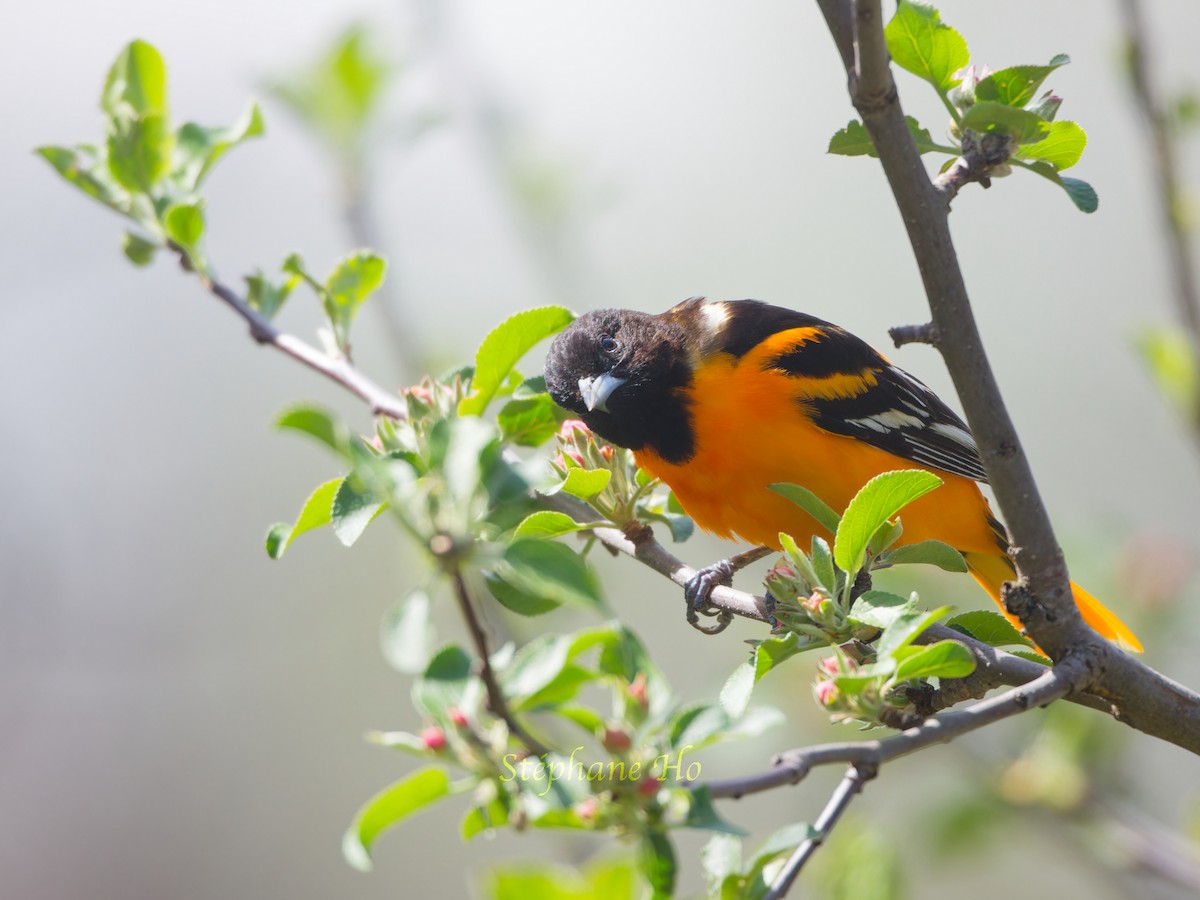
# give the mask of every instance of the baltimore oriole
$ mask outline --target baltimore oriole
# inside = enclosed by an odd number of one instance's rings
[[[902,543],[938,539],[960,550],[973,576],[1002,608],[1000,586],[1015,577],[1007,535],[976,483],[987,481],[975,442],[964,422],[923,383],[897,367],[862,340],[834,325],[802,313],[751,300],[709,303],[694,297],[657,316],[615,308],[585,313],[555,339],[546,359],[546,386],[557,403],[579,415],[592,430],[614,444],[633,450],[637,463],[671,487],[686,512],[705,530],[778,549],[780,531],[806,546],[812,535],[832,536],[803,510],[767,487],[779,481],[800,484],[840,511],[867,481],[885,471],[912,468],[934,471],[945,484],[904,508]],[[1072,582],[1074,596],[1083,617],[1099,634],[1139,652],[1140,642],[1114,614]]]

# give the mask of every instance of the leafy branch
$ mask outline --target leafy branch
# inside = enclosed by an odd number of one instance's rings
[[[1014,544],[1020,583],[1005,597],[1011,612],[1017,615],[1038,644],[1058,663],[1075,654],[1087,659],[1087,665],[1077,670],[1079,687],[1086,686],[1112,703],[1119,719],[1195,752],[1200,752],[1200,696],[1110,646],[1084,624],[1073,601],[1064,560],[1026,458],[986,356],[949,231],[948,200],[926,176],[890,74],[879,0],[860,0],[856,3],[819,0],[849,74],[852,98],[875,147],[904,220],[930,304],[936,346],[946,362]],[[845,34],[855,35],[857,43],[845,44]]]

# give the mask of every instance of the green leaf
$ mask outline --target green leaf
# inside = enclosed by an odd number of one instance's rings
[[[981,134],[997,132],[1012,136],[1018,144],[1031,144],[1042,141],[1049,133],[1051,125],[1032,111],[1011,107],[994,101],[978,101],[963,114],[963,127]]]
[[[1045,161],[1059,171],[1072,167],[1079,161],[1086,146],[1087,136],[1083,128],[1073,121],[1058,121],[1050,123],[1048,134],[1040,141],[1021,147],[1016,155],[1020,158]]]
[[[569,661],[572,641],[570,635],[543,635],[533,639],[518,650],[511,663],[503,672],[501,682],[506,696],[517,699],[532,695],[543,689],[562,673]]]
[[[645,897],[645,885],[628,855],[592,860],[581,872],[565,866],[542,862],[524,862],[493,869],[489,872],[486,893],[487,900],[640,900]],[[557,826],[578,828],[581,824],[573,814],[562,816],[562,810],[552,810],[536,825],[548,825],[555,817],[562,817]]]
[[[1058,68],[1070,62],[1069,57],[1063,53],[1054,57],[1048,65],[1020,65],[999,70],[979,80],[975,91],[977,99],[983,101],[994,101],[1012,107],[1024,107],[1031,101],[1046,78]]]
[[[834,591],[837,587],[837,574],[835,570],[831,551],[828,543],[822,538],[814,536],[811,542],[811,551],[809,556],[811,568],[818,579],[818,585],[826,587],[829,591]]]
[[[934,8],[904,0],[900,0],[896,14],[885,28],[885,36],[889,52],[896,64],[934,85],[942,95],[961,80],[955,77],[955,73],[966,66],[970,59],[967,43],[957,31],[941,22],[939,12]]]
[[[76,148],[69,148],[53,146],[41,146],[35,151],[52,166],[60,176],[90,197],[118,212],[129,216],[131,207],[131,197],[112,177],[106,161],[94,148],[83,146]]]
[[[193,258],[197,255],[198,245],[203,235],[205,226],[203,211],[200,203],[176,203],[169,206],[163,217],[164,228],[171,240],[186,250],[194,262],[199,262]]]
[[[1034,646],[1033,642],[1019,631],[1002,614],[989,610],[975,610],[954,616],[946,622],[947,626],[994,647],[1013,645]]]
[[[741,841],[734,836],[718,833],[709,840],[701,852],[701,861],[707,884],[709,897],[722,897],[721,886],[727,877],[739,875],[742,863]]]
[[[280,523],[271,527],[266,537],[266,550],[271,559],[279,559],[293,540],[304,532],[329,524],[334,496],[343,482],[343,478],[335,478],[321,485],[312,492],[305,502],[294,525]]]
[[[870,539],[880,526],[908,504],[938,487],[944,482],[937,476],[924,470],[902,470],[884,473],[874,478],[863,487],[850,502],[837,528],[834,544],[834,559],[839,567],[851,577],[861,568]]]
[[[733,717],[721,706],[708,703],[699,703],[686,707],[677,714],[671,724],[668,740],[671,747],[677,749],[690,747],[697,750],[716,742],[728,739],[754,736],[784,721],[783,715],[779,710],[769,707],[759,707],[748,709],[741,717]]]
[[[426,767],[395,783],[369,800],[359,811],[343,839],[343,854],[348,864],[361,871],[369,871],[372,867],[371,850],[380,834],[414,813],[448,795],[450,791],[450,782],[445,772],[438,768]]]
[[[1085,181],[1060,175],[1055,167],[1049,163],[1037,160],[1027,161],[1013,160],[1024,168],[1034,172],[1053,182],[1062,188],[1080,211],[1087,213],[1094,213],[1098,207],[1098,197],[1093,187]]]
[[[292,430],[309,436],[332,449],[340,455],[347,455],[350,441],[349,432],[344,423],[322,408],[306,404],[298,404],[286,408],[275,420],[275,427],[284,430]]]
[[[347,346],[349,330],[359,308],[383,283],[387,264],[382,257],[370,251],[359,250],[343,258],[337,265],[326,281],[323,299],[325,310],[343,349]]]
[[[459,415],[477,415],[481,414],[521,357],[540,341],[558,332],[574,319],[574,315],[564,307],[548,306],[527,310],[513,315],[490,332],[479,347],[475,359],[475,373],[472,383],[472,394],[460,401]]]
[[[903,534],[902,520],[898,518],[894,522],[886,521],[880,525],[868,542],[868,550],[873,556],[877,556],[885,551],[898,541]]]
[[[834,155],[878,157],[867,130],[859,120],[851,120],[845,129],[835,133],[830,141],[827,152]],[[906,116],[906,121],[919,153],[923,154],[933,152],[958,153],[953,148],[940,145],[933,139],[929,131],[921,126],[913,116]]]
[[[618,623],[611,623],[608,628],[613,634],[613,639],[603,642],[597,669],[606,674],[618,676],[631,684],[640,674],[645,677],[647,698],[651,716],[666,716],[669,709],[674,703],[674,698],[665,679],[636,635],[627,627]]]
[[[197,190],[217,162],[230,150],[247,140],[264,134],[264,125],[261,111],[256,103],[251,103],[233,127],[206,127],[193,123],[187,123],[178,130],[175,141],[175,158],[172,175],[182,190],[189,193]]]
[[[563,704],[573,700],[583,686],[596,680],[597,673],[582,666],[569,663],[554,679],[537,691],[525,697],[515,705],[517,710],[544,711],[554,711]]]
[[[490,871],[487,897],[491,900],[592,900],[593,895],[578,873],[564,866],[545,863],[531,863],[525,862]]]
[[[1175,406],[1179,413],[1190,419],[1200,405],[1200,365],[1191,341],[1182,329],[1171,327],[1148,327],[1141,330],[1135,340],[1136,349],[1160,390]]]
[[[920,678],[962,678],[972,673],[976,666],[976,661],[970,650],[964,645],[953,640],[943,640],[927,646],[921,647],[898,663],[894,676],[897,681],[901,681]]]
[[[513,540],[528,539],[547,539],[587,529],[593,525],[576,523],[568,514],[554,511],[542,510],[533,513],[524,519],[517,527],[513,534]]]
[[[590,707],[580,706],[560,706],[549,711],[576,724],[587,734],[594,735],[604,727],[604,718]]]
[[[557,609],[561,604],[553,599],[535,595],[519,588],[492,572],[484,572],[483,577],[488,591],[500,604],[514,613],[526,617],[535,617]]]
[[[447,644],[435,654],[422,674],[413,684],[412,697],[414,705],[422,712],[440,719],[444,717],[450,708],[459,706],[471,675],[472,659],[458,644]]]
[[[344,546],[351,547],[383,509],[385,505],[379,498],[368,492],[360,490],[351,479],[345,479],[339,487],[333,501],[330,523],[335,535]]]
[[[246,298],[248,305],[269,320],[274,318],[286,302],[298,279],[294,276],[279,284],[275,284],[264,276],[261,270],[256,270],[255,274],[245,277],[247,288]]]
[[[146,194],[152,193],[169,168],[174,139],[166,115],[161,113],[147,113],[133,117],[122,117],[110,120],[106,141],[108,169],[115,181],[129,191]]]
[[[860,120],[851,120],[845,128],[837,132],[831,137],[827,150],[829,154],[849,156],[868,156],[877,157],[876,151],[868,133]]]
[[[751,659],[737,668],[727,680],[720,693],[720,704],[727,714],[734,719],[739,719],[746,713],[753,690],[758,681],[786,659],[809,648],[801,645],[799,638],[796,634],[791,633],[778,637],[772,637],[760,642],[755,648]]]
[[[499,798],[493,800],[485,806],[477,806],[470,809],[463,819],[460,826],[460,834],[465,843],[481,833],[505,826],[508,822],[508,809]]]
[[[948,605],[929,611],[922,611],[914,609],[903,611],[884,631],[877,645],[877,655],[880,662],[891,656],[901,649],[908,646],[928,627],[951,610]]]
[[[1086,213],[1095,212],[1098,207],[1098,195],[1090,184],[1082,180],[1069,177],[1060,177],[1059,182],[1077,208]]]
[[[101,98],[101,107],[107,116],[107,165],[114,179],[129,191],[150,193],[168,170],[175,137],[170,132],[167,102],[166,69],[159,52],[148,43],[138,40],[126,45],[109,71]]]
[[[1011,655],[1049,667],[1052,663],[1049,658],[1041,654],[1032,651],[1018,650],[1013,650]]]
[[[675,852],[671,841],[665,832],[654,830],[643,832],[642,841],[642,869],[651,885],[653,900],[668,900],[674,895],[677,867]]]
[[[538,447],[551,438],[559,431],[558,408],[550,396],[543,393],[530,398],[511,400],[503,406],[497,416],[503,440],[522,446]]]
[[[1027,107],[1029,110],[1049,122],[1054,121],[1062,104],[1062,98],[1054,95],[1052,91],[1048,91],[1038,99],[1037,103]]]
[[[484,475],[484,465],[489,457],[488,449],[497,441],[497,433],[492,423],[476,419],[448,418],[437,421],[430,431],[428,441],[431,469],[440,469],[449,495],[462,507],[466,507],[479,491]]]
[[[771,860],[785,853],[790,853],[797,846],[804,841],[812,838],[817,834],[810,824],[801,822],[788,825],[774,832],[763,842],[750,861],[750,869],[759,868]]]
[[[886,629],[906,613],[916,612],[915,599],[902,597],[893,593],[873,590],[864,592],[854,603],[849,614],[850,620],[863,626]]]
[[[946,571],[964,573],[969,570],[961,553],[948,544],[932,539],[893,548],[880,556],[878,561],[880,565],[923,564],[933,565]]]
[[[685,827],[738,836],[746,836],[749,832],[725,820],[716,810],[708,786],[702,786],[689,792],[689,805],[686,819],[683,823]]]
[[[111,117],[122,115],[129,111],[139,114],[167,112],[166,66],[156,48],[144,41],[135,40],[124,47],[108,72],[101,100],[101,109]]]
[[[513,397],[516,399],[527,399],[548,393],[544,375],[538,375],[529,377],[520,383],[513,391]]]
[[[381,632],[382,653],[391,666],[402,673],[415,674],[424,670],[428,664],[435,639],[434,629],[430,619],[431,600],[423,590],[415,590],[394,606],[383,621]]]
[[[802,509],[832,534],[836,533],[840,525],[841,517],[813,492],[799,485],[783,483],[768,484],[769,489],[791,501]]]
[[[493,571],[494,576],[523,595],[558,605],[566,605],[598,612],[604,606],[597,578],[581,557],[563,544],[538,540],[520,540],[508,546]]]
[[[637,507],[638,516],[644,520],[661,522],[667,526],[674,542],[686,542],[695,532],[695,523],[685,512],[674,492],[668,491],[664,498],[661,493],[656,492],[644,497]],[[645,487],[653,478],[639,468],[636,478],[639,487]]]
[[[607,469],[594,469],[570,468],[563,483],[548,491],[547,494],[553,494],[560,491],[584,500],[588,500],[600,494],[607,486],[612,476],[612,472]]]
[[[397,69],[396,65],[372,46],[370,28],[358,23],[339,36],[322,56],[293,78],[272,84],[271,90],[320,136],[340,152],[349,153],[364,141],[365,131]]]
[[[125,231],[122,237],[122,249],[127,258],[136,266],[146,266],[152,263],[156,252],[161,246],[158,242],[150,240],[131,232]]]

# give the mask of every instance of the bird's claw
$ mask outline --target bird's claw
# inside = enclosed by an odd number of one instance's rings
[[[731,586],[733,574],[737,567],[728,558],[700,570],[685,585],[684,593],[687,606],[687,621],[693,627],[706,634],[717,634],[724,630],[732,620],[732,614],[726,610],[718,610],[710,607],[711,595],[718,585]],[[711,626],[700,625],[699,615],[716,617],[717,621]]]

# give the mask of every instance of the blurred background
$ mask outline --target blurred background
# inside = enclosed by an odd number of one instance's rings
[[[232,123],[250,96],[263,101],[268,135],[232,153],[207,187],[211,259],[230,283],[297,250],[319,271],[367,240],[390,257],[387,295],[364,311],[356,332],[357,362],[387,385],[411,381],[416,351],[437,371],[467,360],[492,324],[532,304],[619,305],[657,312],[690,295],[768,300],[835,320],[886,351],[888,326],[926,320],[927,308],[898,215],[876,163],[825,155],[828,137],[851,118],[843,71],[815,4],[545,0],[152,2],[47,0],[8,11],[0,42],[3,295],[0,299],[0,491],[0,893],[24,900],[246,897],[349,898],[471,894],[491,859],[583,857],[596,844],[507,832],[462,846],[450,802],[382,839],[372,875],[355,873],[341,860],[340,836],[360,802],[413,764],[361,740],[370,728],[419,728],[406,677],[390,670],[379,650],[379,621],[421,574],[395,528],[373,528],[351,554],[325,532],[306,537],[279,563],[262,552],[266,526],[293,517],[310,488],[337,473],[316,447],[268,428],[276,411],[297,398],[329,404],[365,430],[367,411],[311,373],[253,344],[238,321],[167,260],[137,271],[120,255],[118,219],[62,184],[31,147],[97,139],[99,87],[114,56],[134,36],[153,42],[169,62],[173,115],[207,124]],[[1122,62],[1124,26],[1118,2],[1020,0],[998,6],[942,0],[943,17],[968,37],[975,61],[995,67],[1073,57],[1048,83],[1091,139],[1077,173],[1100,191],[1100,211],[1085,217],[1053,186],[1026,173],[962,192],[952,214],[956,242],[990,354],[1078,579],[1130,620],[1146,642],[1146,662],[1196,688],[1195,510],[1200,491],[1198,445],[1134,349],[1143,328],[1176,322],[1149,143]],[[1186,858],[1200,829],[1200,760],[1095,716],[1072,717],[1032,738],[1039,715],[897,764],[867,790],[847,831],[887,863],[888,883],[915,896],[1192,896],[1136,853],[1141,837]],[[744,623],[713,639],[686,629],[672,587],[620,560],[608,567],[608,594],[687,700],[713,696],[759,631]],[[370,52],[392,70],[362,143],[323,143],[269,86],[302,78],[357,22]],[[704,759],[708,778],[751,771],[785,746],[848,737],[812,707],[806,661],[764,685],[791,724]],[[1166,100],[1197,85],[1200,5],[1145,2],[1152,74]],[[723,809],[757,835],[820,810],[836,772]],[[948,397],[953,394],[935,351],[914,345],[888,355]],[[946,116],[932,92],[901,74],[904,106],[939,137]],[[927,596],[969,607],[987,603],[970,581],[938,580]],[[1181,181],[1200,185],[1200,142],[1179,141]],[[698,838],[680,843],[685,889],[699,892]],[[297,300],[283,315],[284,327],[310,337],[316,312]],[[728,547],[696,539],[682,554],[697,565],[727,554]],[[440,634],[459,627],[443,603]]]

